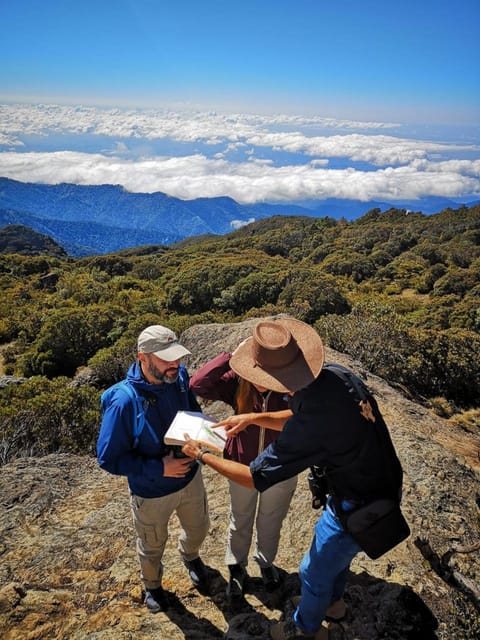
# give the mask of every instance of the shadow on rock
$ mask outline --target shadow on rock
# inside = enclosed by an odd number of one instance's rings
[[[257,612],[253,611],[249,613],[241,613],[236,615],[230,619],[227,631],[224,636],[224,640],[264,640],[270,638],[269,629],[272,621]]]
[[[288,573],[286,571],[279,569],[281,580],[281,585],[276,589],[272,591],[268,591],[265,587],[260,577],[250,577],[247,583],[246,593],[252,594],[266,607],[271,610],[277,610],[284,611],[287,601],[300,593],[300,584],[298,572]]]
[[[375,578],[364,572],[360,574],[350,574],[344,597],[347,607],[347,614],[342,622],[329,624],[329,640],[437,640],[436,633],[438,622],[421,598],[409,587]],[[243,612],[231,617],[225,640],[253,640],[259,638],[269,638],[269,628],[272,621],[255,612]],[[290,618],[295,608],[291,599],[300,592],[300,585],[297,574],[287,574],[282,595],[282,606],[278,607],[282,612],[281,619]],[[261,588],[254,592],[257,597],[261,597]]]
[[[185,638],[192,640],[206,640],[207,638],[213,640],[219,640],[224,638],[224,632],[220,629],[213,625],[211,621],[203,617],[199,617],[190,611],[172,591],[166,594],[166,608],[164,613],[170,620],[174,624],[181,630]]]
[[[391,640],[433,640],[437,639],[436,631],[438,627],[438,622],[423,600],[409,587],[375,578],[364,572],[360,574],[350,574],[344,597],[347,607],[347,614],[345,620],[338,624],[330,624],[330,640],[376,640],[382,638],[387,638]]]

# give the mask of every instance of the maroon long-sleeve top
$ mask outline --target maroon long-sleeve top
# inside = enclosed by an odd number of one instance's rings
[[[190,389],[200,398],[208,400],[220,400],[231,406],[237,413],[236,398],[239,383],[237,374],[229,366],[231,353],[223,352],[197,370],[190,380]],[[268,429],[252,424],[235,436],[228,439],[225,448],[224,457],[247,464],[257,457],[268,445],[278,437],[278,431]],[[252,412],[257,412],[283,410],[289,408],[289,399],[287,394],[270,391],[262,393],[254,389]]]

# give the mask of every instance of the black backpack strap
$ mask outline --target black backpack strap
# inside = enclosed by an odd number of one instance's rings
[[[388,429],[375,401],[367,386],[360,378],[344,367],[335,363],[328,363],[323,367],[336,375],[343,381],[354,400],[359,406],[362,417],[370,422],[365,432],[366,437],[360,446],[355,458],[351,463],[340,468],[332,469],[327,469],[326,474],[337,514],[341,514],[341,502],[344,497],[351,499],[350,495],[345,496],[341,488],[337,486],[339,477],[349,473],[354,473],[359,466],[368,467],[364,457],[368,454],[368,441],[373,438],[376,443],[378,453],[385,461],[384,484],[378,489],[381,489],[378,497],[372,489],[372,499],[379,497],[385,497],[398,500],[402,481],[402,469],[394,448]],[[364,497],[367,502],[370,498]]]
[[[366,419],[374,423],[376,419],[369,399],[371,394],[363,381],[351,371],[345,367],[336,363],[326,363],[323,368],[329,370],[340,378],[347,387],[359,406],[362,416]]]

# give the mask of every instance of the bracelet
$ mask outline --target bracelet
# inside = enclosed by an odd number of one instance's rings
[[[205,447],[202,447],[196,457],[196,460],[202,464],[203,465],[205,465],[205,462],[203,460],[203,456],[208,453],[212,453],[213,452],[209,449]]]

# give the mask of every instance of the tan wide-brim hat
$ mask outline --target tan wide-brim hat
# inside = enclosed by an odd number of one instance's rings
[[[238,375],[252,383],[277,392],[295,392],[307,386],[320,374],[324,361],[324,348],[320,337],[313,327],[299,320],[283,318],[269,321],[260,321],[254,328],[252,337],[246,339],[234,352],[230,360],[230,366]]]

